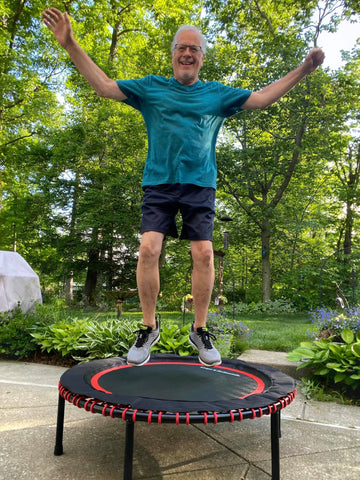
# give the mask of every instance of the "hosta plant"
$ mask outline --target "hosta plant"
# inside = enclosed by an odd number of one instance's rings
[[[360,393],[360,334],[352,332],[350,329],[344,329],[340,335],[340,341],[333,341],[335,337],[324,338],[310,342],[302,342],[300,347],[289,353],[287,358],[292,361],[301,362],[298,368],[302,368],[307,367],[313,376],[317,377],[326,387],[341,389],[345,392]]]

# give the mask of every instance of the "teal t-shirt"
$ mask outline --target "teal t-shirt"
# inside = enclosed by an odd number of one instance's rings
[[[209,82],[203,83],[199,81],[187,87],[179,82],[173,77],[169,79],[159,76],[150,75],[141,79],[117,81],[119,88],[128,97],[124,102],[141,112],[146,125],[148,137],[148,153],[144,171],[142,185],[152,185],[182,183],[191,183],[199,186],[216,188],[217,171],[216,166],[215,149],[218,133],[226,117],[233,115],[241,111],[241,105],[250,97],[251,91],[229,87],[217,82]]]

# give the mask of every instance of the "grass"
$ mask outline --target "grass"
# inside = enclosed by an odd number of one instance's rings
[[[249,348],[254,349],[288,352],[298,347],[300,343],[309,339],[307,332],[311,324],[311,321],[307,313],[293,313],[291,314],[256,314],[242,315],[239,319],[249,327],[253,332],[249,340]]]
[[[311,324],[311,320],[308,313],[298,313],[272,314],[261,313],[257,314],[242,314],[234,318],[241,321],[249,327],[252,331],[252,335],[248,341],[249,349],[255,349],[288,352],[298,347],[300,343],[309,339],[307,333]],[[162,321],[169,321],[183,325],[183,314],[180,312],[162,312],[161,317]],[[190,323],[193,319],[193,315],[185,314],[185,323]],[[123,313],[124,317],[141,316],[141,313],[137,314],[132,313]]]

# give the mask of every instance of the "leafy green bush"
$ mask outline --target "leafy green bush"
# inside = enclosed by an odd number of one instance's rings
[[[354,334],[351,330],[346,328],[340,333],[341,342],[334,342],[333,337],[325,338],[311,342],[302,342],[300,347],[289,353],[287,358],[291,361],[302,362],[298,368],[306,367],[310,370],[311,374],[318,378],[321,383],[327,387],[341,389],[345,393],[355,394],[360,394],[360,333]]]
[[[175,324],[170,324],[162,323],[160,330],[160,341],[153,347],[152,351],[155,352],[166,353],[170,353],[177,354],[182,356],[187,355],[195,355],[196,351],[189,343],[188,338],[191,327],[190,323],[181,327]]]
[[[249,304],[243,303],[237,303],[235,306],[235,315],[239,315],[243,313],[255,313],[253,314],[262,313],[274,314],[281,313],[296,313],[296,308],[290,300],[284,299],[278,299],[276,300],[270,301],[263,303],[261,302],[257,303],[253,302]]]
[[[313,327],[313,331],[309,331],[310,335],[315,338],[327,338],[334,335],[339,338],[343,330],[349,329],[354,333],[360,332],[360,312],[358,307],[348,309],[343,309],[340,314],[338,311],[330,310],[326,308],[320,308],[310,311],[311,318]]]
[[[248,326],[241,321],[235,320],[229,320],[225,313],[219,313],[213,312],[208,314],[207,319],[207,325],[215,334],[217,338],[215,342],[216,346],[218,346],[221,352],[222,356],[229,356],[231,357],[238,356],[248,349],[248,341],[253,332]]]
[[[103,321],[95,321],[87,319],[75,319],[71,322],[63,320],[53,325],[39,326],[32,332],[32,336],[43,352],[59,352],[63,357],[72,357],[78,361],[88,361],[96,359],[125,355],[135,341],[137,330],[140,326],[140,320],[112,319]],[[196,350],[187,342],[191,324],[180,327],[176,324],[168,323],[162,323],[160,331],[160,341],[153,347],[152,352],[172,353],[182,355],[194,355]]]
[[[36,320],[32,314],[24,314],[20,308],[9,312],[0,314],[0,354],[4,354],[12,357],[23,358],[31,357],[37,349],[36,343],[32,342],[31,331]]]
[[[127,320],[113,320],[89,323],[84,334],[79,340],[75,348],[82,351],[83,355],[76,356],[75,359],[79,361],[88,361],[98,359],[124,355],[129,349],[134,342],[136,337],[136,333],[134,329],[140,323]]]
[[[37,327],[31,334],[37,343],[41,348],[41,350],[50,353],[54,351],[60,353],[63,357],[77,355],[78,347],[82,337],[84,337],[88,327],[88,319],[79,319],[75,318],[70,322],[66,319],[52,325],[42,325]]]

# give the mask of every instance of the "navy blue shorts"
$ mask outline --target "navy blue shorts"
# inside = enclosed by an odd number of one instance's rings
[[[215,189],[210,187],[201,187],[191,184],[178,184],[180,183],[151,186],[145,186],[142,209],[142,218],[141,233],[148,231],[154,231],[162,233],[166,236],[178,237],[176,221],[176,215],[180,211],[182,218],[182,228],[180,238],[190,240],[208,240],[212,241],[214,224],[215,208]]]

